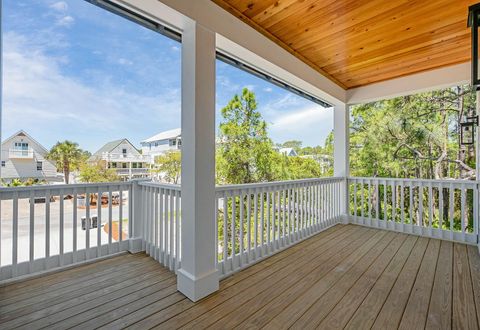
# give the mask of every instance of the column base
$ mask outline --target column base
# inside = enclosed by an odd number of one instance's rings
[[[192,301],[195,302],[219,290],[219,280],[218,271],[215,269],[210,272],[199,277],[196,277],[182,269],[177,270],[177,289],[188,298]]]
[[[130,237],[129,242],[128,252],[133,253],[131,254],[138,253],[146,250],[145,249],[143,246],[144,243],[143,242],[142,238],[131,238]]]

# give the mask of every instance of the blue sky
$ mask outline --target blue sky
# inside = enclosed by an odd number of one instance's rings
[[[4,84],[3,99],[2,138],[6,138],[22,128],[49,149],[56,141],[68,139],[79,143],[82,148],[93,152],[106,142],[125,137],[138,146],[140,141],[161,131],[180,127],[180,86],[181,44],[96,7],[82,0],[3,0],[3,40],[4,44],[3,73]],[[260,112],[268,123],[270,136],[276,142],[296,139],[304,141],[304,145],[321,145],[333,126],[333,112],[217,60],[217,124],[220,120],[220,109],[227,104],[231,97],[245,87],[252,89],[256,94]]]

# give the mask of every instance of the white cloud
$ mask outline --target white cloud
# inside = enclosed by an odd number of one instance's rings
[[[76,140],[84,147],[92,151],[109,139],[134,136],[140,138],[159,131],[161,127],[172,128],[178,124],[180,104],[179,90],[173,89],[159,96],[147,96],[127,91],[112,83],[95,84],[83,82],[72,76],[65,75],[62,71],[62,61],[46,55],[42,49],[34,46],[26,38],[10,31],[4,35],[4,64],[5,72],[3,126],[6,135],[21,129],[29,131],[48,147],[57,141],[66,138]]]
[[[263,89],[263,91],[269,93],[273,91],[274,90],[270,87],[267,87]]]
[[[68,10],[68,4],[66,2],[62,1],[58,1],[50,5],[49,7],[55,10],[55,11],[64,12]]]
[[[68,15],[58,19],[57,21],[57,25],[67,27],[69,27],[74,24],[75,20],[75,19],[71,16]]]
[[[124,58],[119,58],[121,59],[118,59],[117,63],[121,65],[132,65],[133,63],[133,62],[129,60]]]
[[[287,140],[296,139],[303,140],[304,145],[321,145],[330,131],[332,130],[333,122],[333,111],[330,109],[325,109],[319,106],[313,105],[313,106],[301,109],[293,109],[287,113],[282,115],[278,114],[274,117],[270,117],[270,120],[266,119],[271,123],[269,127],[270,134],[275,142],[283,142]]]
[[[171,49],[172,51],[176,52],[180,51],[180,47],[176,46],[172,46]]]

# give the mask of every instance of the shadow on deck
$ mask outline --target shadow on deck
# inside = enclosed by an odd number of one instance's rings
[[[75,327],[85,329],[101,327],[115,329],[127,327],[144,329],[155,327],[170,329],[184,326],[197,329],[209,326],[226,330],[237,326],[244,328],[348,328],[352,329],[375,328],[447,328],[478,329],[480,316],[480,260],[477,247],[351,225],[337,225],[222,281],[218,292],[194,304],[177,291],[175,275],[144,254],[121,256],[0,288],[0,328],[5,329],[19,327],[27,329],[43,328],[60,329]]]

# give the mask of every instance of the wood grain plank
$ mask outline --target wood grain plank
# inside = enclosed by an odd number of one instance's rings
[[[397,328],[399,324],[413,285],[415,281],[417,273],[422,261],[429,239],[422,237],[418,239],[418,240],[413,250],[392,289],[379,314],[372,327],[374,329],[386,329]]]
[[[275,263],[248,277],[243,280],[225,288],[221,288],[220,292],[212,295],[194,306],[190,309],[170,319],[164,323],[159,323],[166,320],[159,320],[158,328],[178,328],[197,318],[223,303],[229,299],[247,291],[254,295],[258,287],[273,285],[275,279],[279,280],[296,269],[305,262],[308,262],[319,253],[325,254],[329,251],[335,251],[336,244],[349,237],[353,239],[361,237],[366,233],[373,235],[372,231],[365,228],[359,228],[355,226],[349,226],[348,230],[333,240],[322,242],[321,237],[318,237],[318,245],[312,245],[313,249],[305,249],[297,253],[292,255],[288,258]],[[291,262],[295,259],[295,263]]]
[[[478,329],[478,324],[473,293],[473,289],[469,266],[466,246],[461,244],[455,243],[454,248],[453,282],[453,296],[452,303],[453,307],[452,318],[452,327],[456,329]]]
[[[303,314],[292,318],[292,320],[296,319],[290,328],[295,329],[311,329],[319,327],[321,322],[336,305],[355,284],[358,280],[374,263],[379,262],[379,265],[387,265],[391,257],[389,253],[383,253],[391,241],[386,244],[388,245],[379,244],[372,248],[367,254],[357,261],[354,267],[347,272],[342,276],[339,279],[325,294],[311,304],[305,304],[309,307]],[[302,304],[302,298],[297,302]],[[394,245],[394,249],[399,247]]]
[[[441,244],[437,266],[430,302],[427,318],[426,329],[451,329],[452,302],[452,283],[453,261],[453,243],[442,240]]]
[[[420,268],[401,321],[399,328],[402,329],[425,328],[431,294],[434,281],[440,245],[440,241],[435,239],[430,239],[423,261]]]
[[[5,313],[5,317],[2,316],[0,324],[3,327],[15,327],[26,324],[45,318],[61,320],[82,311],[104,304],[162,281],[173,278],[174,274],[160,267],[155,268],[140,268],[138,271],[120,275],[115,277],[112,281],[105,284],[98,289],[91,292],[78,294],[71,297],[61,296],[54,302],[46,304],[36,304],[30,305],[26,308],[18,309],[13,312]]]
[[[272,286],[253,297],[247,294],[242,297],[234,297],[225,303],[217,307],[216,313],[209,312],[189,323],[187,327],[195,328],[199,327],[202,328],[207,326],[214,329],[228,328],[232,328],[236,326],[265,305],[272,304],[276,297],[292,287],[301,287],[303,282],[298,279],[304,279],[303,288],[316,279],[320,280],[327,273],[331,274],[333,273],[338,280],[340,273],[349,270],[361,256],[368,252],[371,248],[380,242],[392,240],[386,233],[377,232],[374,236],[367,240],[363,236],[357,240],[348,242],[343,246],[338,243],[338,249],[333,251],[332,255],[328,256],[322,252],[305,267],[300,267],[294,272],[279,281],[278,284]],[[235,313],[240,308],[243,313]]]
[[[333,328],[340,329],[345,327],[349,320],[362,302],[378,279],[383,273],[397,253],[405,241],[408,235],[397,234],[395,238],[382,253],[359,279],[354,285],[343,297],[338,303],[318,326],[320,328]]]
[[[399,274],[403,268],[417,241],[418,237],[414,236],[409,236],[399,251],[392,260],[382,275],[376,282],[374,286],[363,301],[345,327],[347,329],[353,330],[358,329],[366,329],[371,327],[375,321],[376,318],[396,281]]]
[[[55,288],[53,285],[51,290],[40,295],[36,295],[30,298],[23,299],[19,301],[10,301],[9,304],[1,307],[4,313],[10,313],[19,309],[26,310],[34,309],[41,304],[53,304],[68,300],[78,296],[84,294],[98,290],[109,283],[115,283],[115,277],[119,277],[124,278],[121,276],[117,276],[118,272],[110,272],[98,277],[86,277],[84,280],[69,286],[59,288]],[[145,271],[153,270],[159,268],[159,265],[150,260],[142,264],[134,267],[121,269],[123,270],[119,274],[125,273],[125,276],[138,275]]]
[[[307,0],[300,1],[286,0],[271,1],[241,0],[212,0],[218,5],[243,21],[319,72],[345,88],[351,88],[468,61],[470,57],[470,32],[464,21],[470,5],[475,4],[477,0],[439,0],[434,2],[422,0],[403,0],[386,2],[382,0],[327,0],[323,1]],[[386,70],[391,64],[381,59],[392,54],[392,50],[402,58],[396,68],[379,75],[377,71]],[[441,53],[446,47],[451,57],[433,63],[420,60]],[[452,43],[445,47],[445,42],[456,37],[461,38],[460,46]],[[358,68],[363,68],[365,77],[356,79]],[[426,54],[419,54],[418,49],[429,46]]]
[[[477,315],[477,322],[480,322],[480,260],[479,249],[475,246],[467,245],[469,263],[471,276],[472,277],[473,291],[475,304]]]

